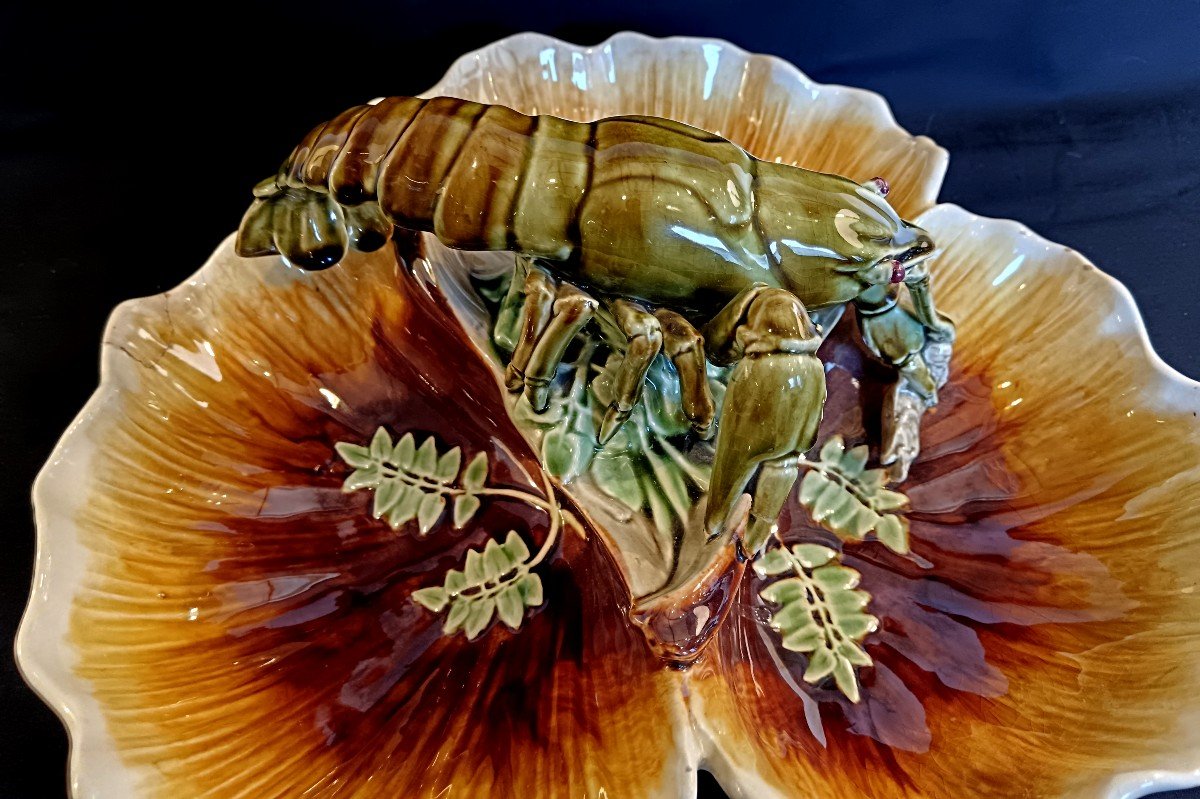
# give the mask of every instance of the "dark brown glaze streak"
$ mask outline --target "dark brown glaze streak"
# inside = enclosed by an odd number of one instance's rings
[[[441,189],[462,148],[486,106],[451,98],[435,98],[427,103],[415,117],[380,166],[376,195],[384,213],[397,224],[412,230],[432,231]]]
[[[330,172],[336,157],[342,152],[350,134],[359,120],[372,107],[364,105],[352,108],[341,114],[326,125],[313,144],[309,156],[305,162],[301,171],[303,183],[309,188],[322,191],[327,189]]]
[[[319,138],[329,123],[323,122],[309,131],[284,162],[280,169],[276,182],[279,187],[301,188],[305,187],[302,181],[303,168],[312,150],[312,146]]]
[[[437,204],[434,213],[434,230],[441,241],[449,246],[464,249],[508,250],[514,211],[522,177],[527,171],[533,137],[537,126],[537,118],[524,115],[503,106],[484,106],[484,110],[463,142],[439,183]]]
[[[335,200],[345,205],[356,205],[376,198],[378,179],[382,163],[427,102],[418,98],[391,97],[371,106],[350,132],[338,155],[334,159],[328,178],[328,186]]]
[[[587,123],[588,132],[586,145],[591,156],[587,162],[587,170],[580,201],[580,205],[590,191],[595,174],[594,155],[597,147],[596,132],[596,122]],[[581,248],[582,239],[579,216],[576,212],[572,217],[567,227],[567,238],[574,252]]]
[[[519,249],[516,233],[516,220],[518,209],[517,200],[525,186],[527,181],[528,170],[523,168],[518,171],[514,180],[515,184],[506,213],[507,219],[504,236],[505,242],[504,249],[515,251]],[[524,148],[521,161],[522,167],[531,162],[534,150],[534,144],[540,134],[540,116],[530,117],[531,122]]]
[[[191,797],[506,797],[651,796],[664,775],[682,769],[679,741],[661,723],[675,711],[670,679],[626,620],[628,589],[595,530],[565,536],[541,569],[547,596],[515,632],[498,624],[475,640],[441,634],[442,620],[410,600],[413,590],[433,584],[470,549],[480,549],[498,531],[517,530],[535,550],[547,532],[546,516],[517,501],[489,500],[471,526],[422,536],[372,518],[368,493],[341,491],[348,469],[333,449],[338,441],[368,441],[378,425],[489,455],[488,484],[537,490],[535,455],[507,418],[498,386],[445,305],[407,267],[420,253],[407,233],[376,254],[350,254],[354,268],[329,270],[283,288],[232,262],[219,267],[235,287],[216,296],[204,314],[139,320],[150,335],[129,344],[131,356],[150,364],[176,341],[213,340],[220,382],[195,369],[146,370],[148,383],[120,399],[129,414],[103,455],[82,523],[90,547],[114,573],[95,573],[95,588],[73,619],[72,640],[82,653],[79,671],[112,714],[111,733],[127,763],[151,775],[138,796]],[[147,422],[159,406],[176,420],[168,433]],[[122,651],[119,661],[96,652]],[[321,387],[340,400],[331,406]]]

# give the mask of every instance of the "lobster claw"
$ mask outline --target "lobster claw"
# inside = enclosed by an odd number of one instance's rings
[[[710,538],[724,533],[736,525],[735,512],[748,485],[758,472],[743,548],[751,556],[765,543],[797,477],[799,456],[811,448],[815,441],[826,397],[826,385],[823,364],[811,353],[776,351],[746,355],[735,368],[725,395],[717,440],[705,520]]]
[[[275,245],[288,261],[304,270],[320,270],[335,265],[345,254],[348,242],[345,224],[340,208],[327,194],[310,191],[296,191],[272,201],[286,203],[286,209],[277,207],[275,213]]]
[[[356,250],[363,252],[372,252],[384,246],[390,238],[393,225],[386,217],[377,202],[370,201],[354,206],[346,206],[343,210],[350,245]]]
[[[255,200],[245,214],[238,230],[236,241],[236,247],[238,254],[244,257],[255,257],[279,254],[273,238],[274,212],[274,204],[270,198]]]
[[[247,257],[281,254],[291,263],[306,270],[324,269],[334,265],[344,257],[348,246],[362,252],[371,252],[383,247],[390,238],[393,226],[376,201],[365,202],[355,206],[343,207],[325,192],[302,188],[283,188],[272,178],[261,182],[254,190],[255,199],[240,223],[236,244],[237,254]]]

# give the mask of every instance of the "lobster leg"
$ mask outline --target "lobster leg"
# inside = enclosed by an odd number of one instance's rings
[[[914,315],[928,329],[931,339],[942,342],[953,343],[956,333],[954,322],[938,312],[932,295],[931,280],[926,262],[922,262],[909,270],[905,283],[912,298]]]
[[[510,356],[516,348],[521,314],[525,299],[524,286],[526,278],[533,266],[530,258],[517,255],[506,293],[497,312],[493,328],[493,340],[497,347]]]
[[[697,435],[704,439],[712,437],[715,406],[709,387],[703,337],[681,314],[662,308],[656,314],[662,333],[664,350],[674,365],[679,377],[683,410]]]
[[[757,298],[770,288],[764,283],[755,283],[738,293],[704,328],[704,337],[707,342],[707,352],[710,359],[718,365],[727,365],[735,362],[741,358],[743,350],[737,334],[738,328],[745,322],[747,311]]]
[[[925,411],[938,403],[938,389],[946,382],[951,344],[924,324],[917,311],[910,311],[899,303],[895,293],[888,292],[879,296],[866,295],[856,300],[860,332],[865,346],[874,356],[898,369],[898,379],[886,397],[883,411],[881,463],[889,467],[889,479],[903,482],[920,451],[920,424]]]
[[[512,392],[519,392],[525,383],[525,370],[537,343],[549,323],[554,301],[556,288],[552,278],[542,270],[530,265],[523,284],[525,299],[521,310],[518,328],[518,339],[505,375],[506,387]]]
[[[704,523],[712,537],[727,532],[738,523],[735,510],[742,507],[742,495],[757,472],[758,480],[749,510],[749,523],[742,542],[747,554],[753,555],[766,541],[798,475],[798,457],[814,445],[826,397],[824,367],[814,355],[821,339],[802,303],[793,294],[781,289],[753,286],[744,290],[715,318],[706,331],[716,353],[740,350],[741,357],[731,376],[725,396]]]
[[[598,443],[602,445],[608,442],[629,417],[640,398],[648,369],[661,350],[663,338],[658,318],[634,303],[623,299],[613,301],[610,307],[618,326],[628,339],[627,347],[613,383],[613,399],[605,414],[598,436]]]
[[[569,344],[574,337],[593,316],[597,305],[596,300],[571,284],[564,283],[559,286],[552,306],[550,319],[534,346],[525,369],[525,392],[530,405],[538,412],[544,411],[548,405],[550,384]]]

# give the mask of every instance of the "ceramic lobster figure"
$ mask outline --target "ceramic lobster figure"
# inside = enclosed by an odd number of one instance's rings
[[[349,247],[370,251],[386,244],[394,227],[431,232],[452,249],[514,251],[519,266],[506,303],[519,316],[518,333],[505,381],[511,391],[524,391],[535,410],[542,409],[567,345],[598,313],[608,314],[628,340],[598,444],[612,435],[639,401],[647,368],[662,351],[677,370],[685,413],[698,436],[711,436],[715,414],[704,363],[733,364],[718,428],[705,524],[713,536],[741,521],[747,511],[743,494],[757,475],[744,545],[752,554],[765,540],[798,476],[797,459],[814,444],[826,394],[823,366],[815,356],[824,332],[848,302],[857,306],[864,343],[876,355],[899,369],[904,390],[931,406],[945,377],[945,364],[929,361],[930,352],[948,353],[955,327],[935,310],[926,263],[935,246],[925,231],[901,219],[887,202],[888,184],[878,177],[861,185],[841,177],[758,160],[726,139],[674,121],[636,115],[579,123],[550,116],[527,116],[506,107],[441,98],[391,98],[351,109],[310,131],[275,176],[261,183],[240,227],[237,247],[242,256],[279,254],[305,270],[333,266]],[[900,412],[893,409],[885,455],[907,471],[915,430],[897,434]],[[898,302],[900,285],[908,286],[912,311]]]

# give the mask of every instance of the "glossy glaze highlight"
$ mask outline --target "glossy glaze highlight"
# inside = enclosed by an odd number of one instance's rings
[[[332,449],[337,441],[368,439],[377,425],[416,431],[491,457],[504,484],[539,492],[537,457],[511,423],[483,338],[441,305],[459,287],[427,280],[490,258],[424,247],[427,263],[386,253],[353,257],[358,271],[301,277],[277,264],[256,274],[225,245],[199,275],[173,294],[122,307],[106,337],[104,385],[39,482],[40,576],[18,649],[25,670],[72,724],[76,788],[102,796],[375,796],[380,788],[428,797],[452,784],[466,796],[534,793],[688,797],[700,767],[712,770],[730,793],[769,797],[1123,796],[1131,784],[1185,785],[1197,762],[1197,509],[1200,505],[1200,387],[1171,372],[1150,352],[1131,299],[1081,257],[1015,226],[933,204],[945,154],[896,130],[880,103],[811,83],[779,61],[747,56],[728,44],[623,35],[592,49],[526,35],[464,58],[435,92],[579,119],[627,112],[671,116],[724,134],[758,156],[864,178],[888,174],[897,206],[942,243],[940,298],[963,324],[953,373],[904,490],[913,499],[912,553],[901,557],[873,543],[850,554],[882,622],[866,643],[877,666],[863,673],[861,703],[803,682],[803,657],[779,649],[752,572],[731,595],[715,580],[725,617],[703,660],[686,672],[666,668],[628,618],[637,566],[603,528],[565,539],[547,567],[548,602],[515,633],[497,623],[474,642],[442,637],[439,622],[406,596],[438,580],[483,533],[469,530],[421,539],[371,520],[368,497],[340,490],[348,470]],[[863,359],[848,327],[827,345],[829,400],[822,436],[875,441],[884,375]],[[545,517],[499,501],[482,510],[480,520],[543,540]],[[792,502],[782,518],[789,541],[819,538]],[[1100,356],[1082,364],[1066,340],[1092,330]],[[68,635],[51,635],[60,611],[71,614]],[[434,346],[456,350],[455,362],[430,356]],[[677,617],[685,634],[697,629],[695,615]]]

